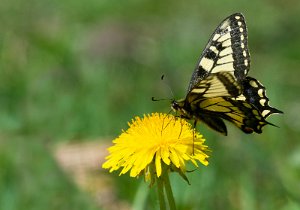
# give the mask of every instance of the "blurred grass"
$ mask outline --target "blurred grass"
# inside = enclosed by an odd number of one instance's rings
[[[112,1],[71,1],[3,0],[0,6],[0,155],[0,209],[96,209],[95,204],[69,180],[53,160],[47,145],[52,145],[64,139],[87,139],[100,136],[117,136],[133,116],[156,111],[169,112],[169,104],[164,102],[154,103],[150,100],[152,96],[172,98],[168,89],[160,80],[160,76],[164,74],[177,99],[184,96],[192,71],[198,58],[210,35],[222,19],[234,12],[243,12],[247,20],[252,61],[250,75],[259,79],[267,88],[271,104],[285,112],[283,116],[272,117],[271,121],[281,128],[266,127],[262,135],[246,135],[229,125],[229,136],[225,138],[213,133],[204,126],[200,127],[213,151],[209,166],[188,175],[192,184],[188,186],[181,180],[174,176],[175,194],[180,209],[273,209],[293,210],[300,208],[299,182],[300,174],[300,146],[299,142],[300,120],[300,98],[298,93],[300,72],[299,34],[300,1],[292,0],[287,2],[277,1],[216,1],[200,1],[191,0],[187,2],[132,0],[122,2]],[[117,180],[120,198],[134,202],[136,183],[126,177]],[[150,209],[156,206],[155,196],[151,190],[150,196],[145,205]]]

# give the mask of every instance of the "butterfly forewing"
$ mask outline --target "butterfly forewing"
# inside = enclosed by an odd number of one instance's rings
[[[201,80],[208,76],[211,73],[224,72],[228,72],[232,74],[237,80],[242,80],[247,74],[249,70],[250,66],[250,57],[248,47],[247,34],[247,30],[245,21],[244,16],[240,13],[235,13],[224,20],[217,28],[211,37],[202,54],[198,62],[194,71],[189,85],[188,92]]]

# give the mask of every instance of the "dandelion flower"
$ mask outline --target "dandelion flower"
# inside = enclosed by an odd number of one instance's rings
[[[130,172],[130,177],[136,177],[144,174],[147,180],[151,179],[151,177],[155,175],[159,178],[162,174],[164,164],[169,168],[179,172],[180,174],[184,174],[186,171],[186,163],[190,161],[192,163],[197,167],[199,162],[206,166],[208,163],[207,157],[208,147],[204,145],[204,139],[202,135],[194,130],[190,124],[183,119],[177,118],[172,115],[154,113],[150,115],[144,115],[143,119],[136,117],[130,124],[128,122],[129,128],[113,141],[114,145],[108,148],[109,154],[106,158],[106,162],[101,166],[106,169],[107,169],[111,172],[122,168],[120,175]]]

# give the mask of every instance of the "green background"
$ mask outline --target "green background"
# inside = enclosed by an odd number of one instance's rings
[[[259,79],[266,87],[272,106],[284,111],[284,115],[271,116],[269,120],[281,128],[266,126],[262,134],[247,135],[227,123],[229,132],[225,138],[201,125],[197,128],[204,134],[213,152],[208,166],[188,174],[190,186],[175,174],[171,177],[178,209],[267,209],[300,210],[300,146],[299,142],[300,126],[300,26],[300,1],[259,0],[247,1],[170,1],[131,0],[125,1],[101,0],[80,1],[76,0],[26,0],[2,0],[0,5],[0,209],[10,210],[47,209],[99,209],[89,194],[79,189],[55,161],[50,148],[61,142],[76,142],[91,139],[114,139],[134,116],[154,112],[167,112],[171,109],[168,101],[152,102],[150,97],[173,98],[171,91],[159,78],[163,73],[177,100],[184,97],[193,69],[199,56],[216,26],[226,17],[235,12],[241,12],[245,15],[248,27],[251,64],[249,75]],[[139,209],[158,209],[155,188],[148,190],[147,185],[140,180],[131,179],[126,175],[122,177],[102,171],[99,163],[99,175],[111,176],[116,190],[116,199],[125,201]]]

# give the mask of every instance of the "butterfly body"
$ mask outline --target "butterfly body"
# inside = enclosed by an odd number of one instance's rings
[[[247,76],[250,66],[250,54],[248,49],[247,30],[244,16],[240,13],[235,13],[224,20],[217,28],[211,37],[197,64],[192,76],[186,96],[183,100],[173,101],[171,106],[174,111],[179,112],[180,117],[196,121],[201,121],[205,123],[213,129],[227,136],[227,131],[226,126],[223,120],[229,121],[246,133],[262,133],[262,127],[268,124],[272,124],[265,120],[269,115],[282,112],[273,107],[269,106],[269,100],[266,95],[265,88],[262,84],[252,77]]]

